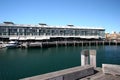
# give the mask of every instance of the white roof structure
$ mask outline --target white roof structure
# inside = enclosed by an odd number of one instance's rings
[[[24,24],[9,24],[1,23],[0,26],[10,26],[23,27],[40,27],[53,28],[64,28],[77,29],[105,29],[101,27],[94,27],[80,26],[68,26],[70,25],[62,26],[56,26],[42,25],[38,25]]]

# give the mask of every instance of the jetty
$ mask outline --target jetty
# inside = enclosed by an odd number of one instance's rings
[[[29,48],[30,47],[38,47],[42,48],[47,47],[53,47],[57,46],[55,47],[60,46],[96,46],[103,45],[101,46],[107,45],[111,46],[109,45],[116,45],[114,46],[120,45],[120,41],[55,41],[51,42],[47,41],[43,42],[39,42],[35,41],[37,42],[23,42],[21,45],[21,47]]]

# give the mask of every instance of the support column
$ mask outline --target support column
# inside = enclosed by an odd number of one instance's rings
[[[40,46],[42,49],[42,43],[41,41]]]
[[[89,54],[89,50],[83,50],[81,53],[81,66],[88,65],[88,60]]]
[[[98,46],[98,41],[96,41],[96,46]]]
[[[91,41],[89,41],[89,47],[91,47]]]
[[[104,40],[103,42],[103,47],[104,45]]]
[[[96,50],[89,50],[90,56],[90,65],[94,66],[95,68],[96,66]]]
[[[58,42],[56,40],[56,47],[58,47]]]
[[[65,46],[67,46],[67,41],[65,41]]]
[[[75,42],[74,40],[74,47],[76,43]]]
[[[117,40],[116,42],[116,47],[117,45]]]
[[[83,46],[83,40],[82,42],[82,48]]]
[[[109,40],[109,45],[110,47],[110,43],[111,43]]]

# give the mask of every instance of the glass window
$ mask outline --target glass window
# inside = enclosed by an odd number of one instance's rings
[[[45,30],[46,29],[43,28],[39,29],[39,35],[45,35]]]
[[[64,35],[64,30],[62,29],[61,28],[60,33],[61,36]]]
[[[75,30],[75,34],[76,36],[80,34],[79,31],[80,30]]]
[[[51,30],[53,36],[54,35],[56,34],[54,29]]]
[[[46,35],[50,35],[51,33],[51,29],[47,28],[49,29],[46,29]]]

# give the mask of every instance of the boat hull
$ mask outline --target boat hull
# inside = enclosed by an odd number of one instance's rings
[[[9,44],[5,47],[10,48],[18,48],[18,45],[16,44]]]

